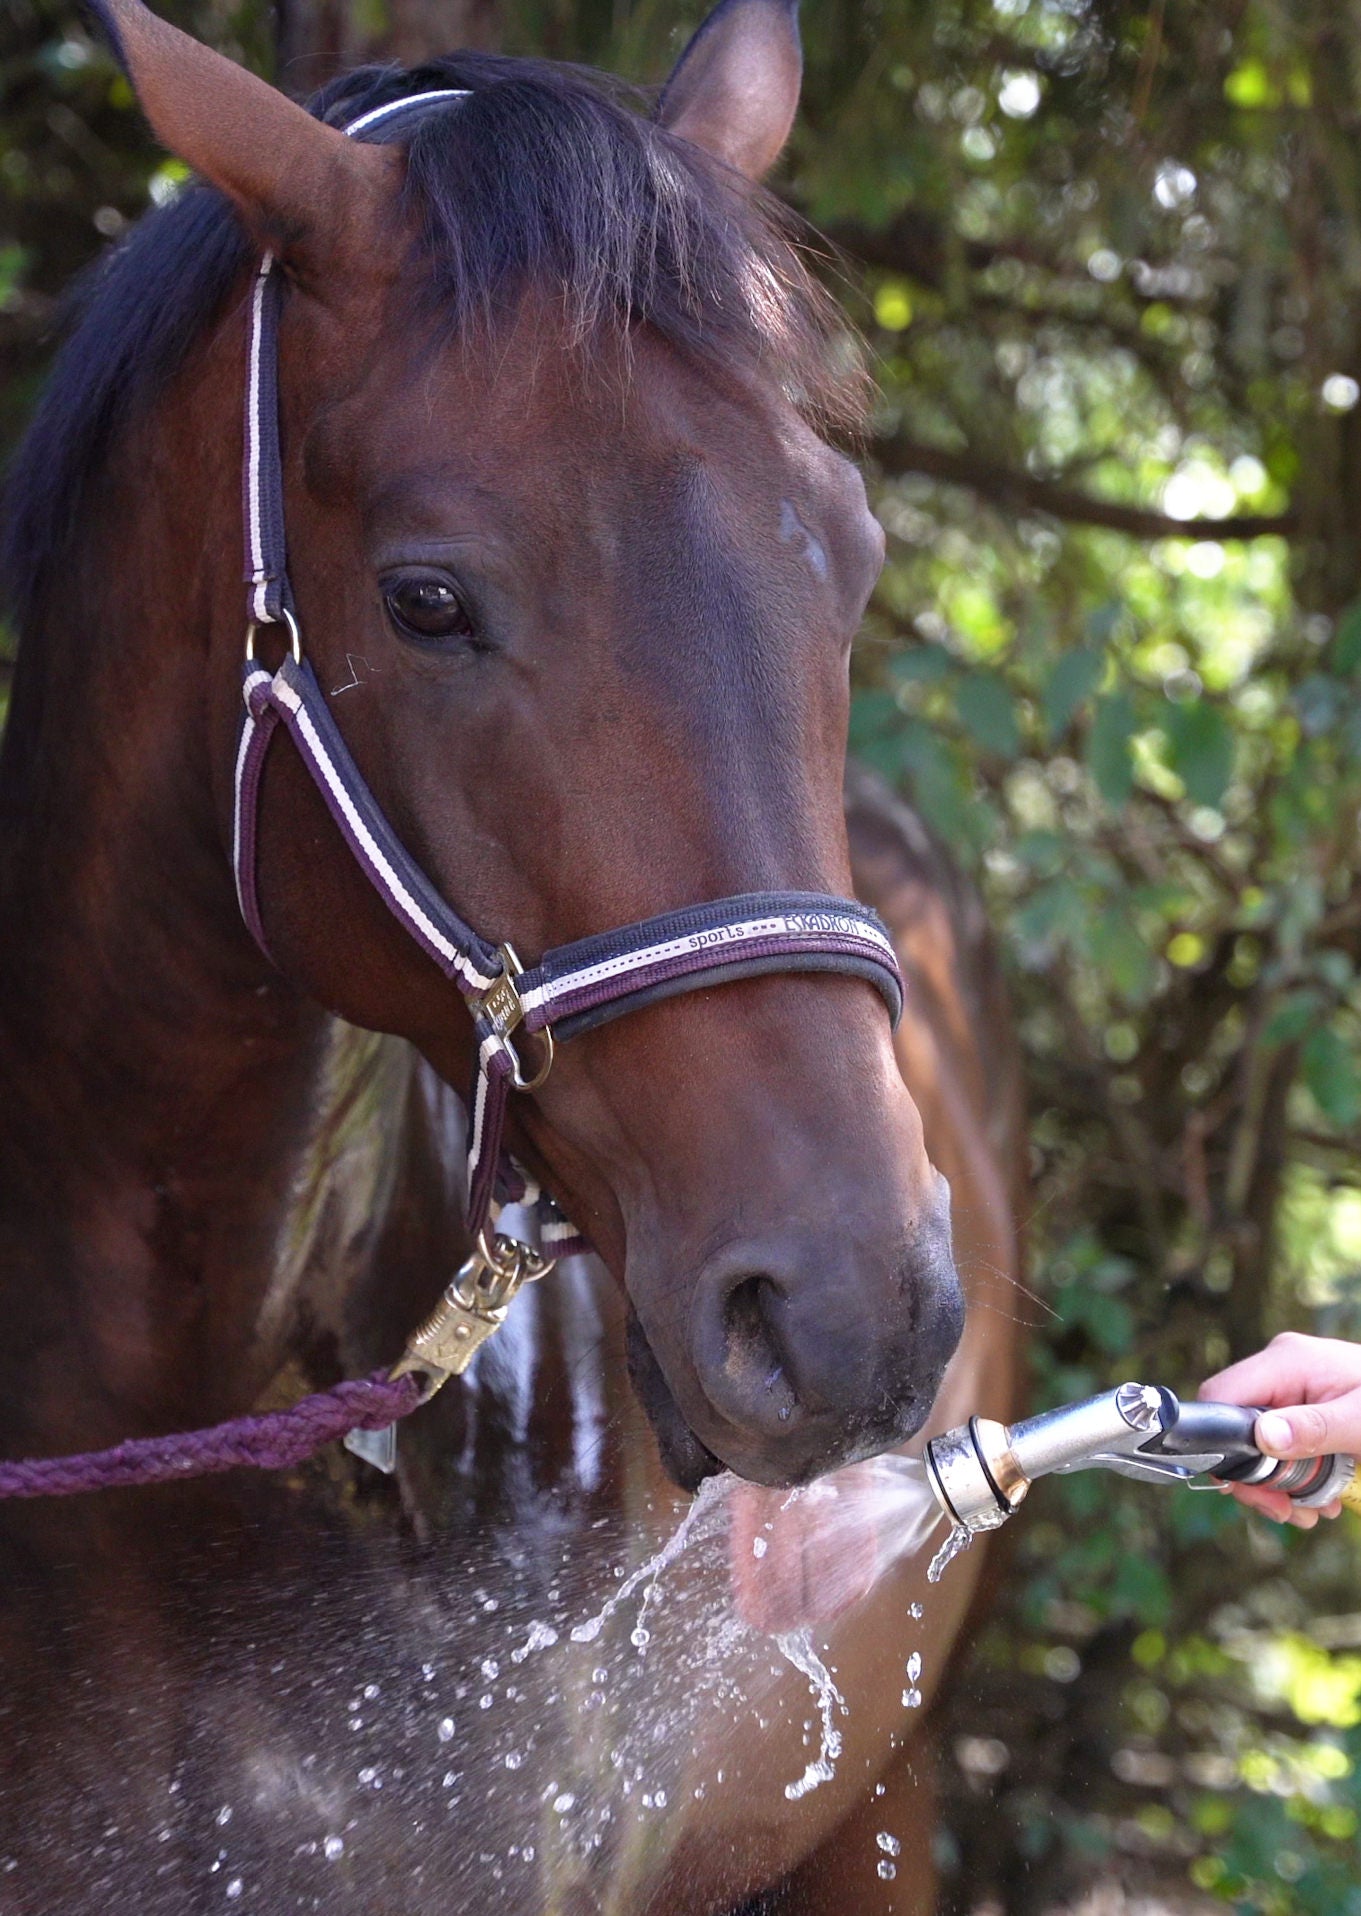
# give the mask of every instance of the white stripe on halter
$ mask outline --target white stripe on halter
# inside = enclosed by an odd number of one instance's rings
[[[410,94],[372,109],[342,128],[346,135],[355,136],[388,117],[419,106],[469,97],[470,89],[442,89]]]

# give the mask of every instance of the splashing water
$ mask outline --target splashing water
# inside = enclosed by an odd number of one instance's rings
[[[978,1532],[1000,1527],[1011,1514],[1009,1510],[999,1509],[994,1512],[976,1513],[971,1527],[955,1524],[933,1558],[927,1572],[928,1582],[934,1584],[939,1582],[948,1566],[961,1554],[969,1548]]]
[[[743,1634],[756,1625],[785,1661],[806,1678],[818,1709],[821,1728],[820,1747],[800,1777],[785,1784],[785,1797],[794,1802],[833,1777],[843,1742],[834,1718],[847,1707],[831,1673],[814,1646],[812,1624],[804,1618],[780,1628],[778,1593],[770,1615],[762,1615],[761,1578],[779,1586],[781,1540],[793,1536],[800,1591],[814,1590],[812,1620],[829,1619],[865,1595],[892,1566],[919,1550],[939,1521],[939,1511],[920,1461],[889,1454],[849,1468],[833,1477],[787,1493],[762,1493],[726,1474],[707,1480],[670,1538],[648,1559],[634,1568],[595,1614],[570,1628],[573,1645],[596,1643],[612,1619],[642,1591],[628,1640],[641,1655],[653,1640],[646,1619],[661,1601],[663,1576],[700,1537],[709,1546],[727,1526],[743,1520],[759,1526],[756,1536],[738,1546],[739,1617],[728,1619],[727,1630]],[[512,1660],[518,1662],[555,1642],[553,1633],[536,1625]],[[920,1656],[914,1654],[904,1706],[919,1705]]]
[[[833,1712],[838,1709],[845,1713],[846,1703],[826,1666],[813,1648],[810,1628],[777,1634],[774,1640],[785,1659],[806,1677],[818,1703],[822,1725],[821,1746],[817,1757],[808,1764],[802,1777],[785,1785],[784,1795],[790,1800],[797,1800],[832,1777],[842,1748],[841,1733],[833,1726]]]
[[[650,1605],[657,1601],[660,1579],[686,1549],[707,1518],[729,1500],[738,1487],[737,1480],[726,1474],[706,1481],[674,1533],[654,1555],[633,1570],[596,1614],[570,1629],[571,1642],[583,1645],[597,1640],[608,1622],[639,1588],[643,1593],[629,1641],[641,1652],[651,1639],[644,1622]],[[821,1741],[817,1757],[808,1764],[802,1777],[784,1786],[787,1799],[797,1800],[835,1775],[835,1762],[842,1752],[842,1738],[834,1723],[835,1712],[845,1712],[846,1704],[829,1670],[813,1646],[811,1628],[772,1633],[771,1639],[784,1659],[807,1679],[817,1703],[821,1721]],[[810,1492],[795,1491],[785,1503],[807,1496],[818,1502],[828,1497],[827,1486],[814,1486]],[[766,1554],[765,1539],[757,1538],[751,1554],[758,1563]],[[525,1653],[546,1645],[532,1631]]]
[[[634,1643],[643,1627],[643,1616],[663,1572],[680,1557],[703,1517],[728,1495],[735,1480],[725,1475],[705,1480],[673,1536],[652,1557],[635,1569],[593,1617],[573,1627],[570,1633],[572,1643],[587,1644],[598,1638],[607,1622],[641,1585],[646,1586],[633,1633]]]
[[[890,1454],[853,1468],[865,1475],[868,1509],[876,1520],[881,1572],[920,1550],[940,1522],[942,1513],[928,1482],[925,1466],[919,1459]]]
[[[947,1567],[972,1544],[974,1532],[966,1526],[955,1525],[934,1555],[927,1571],[928,1582],[932,1584],[939,1583]]]
[[[646,1852],[664,1856],[695,1804],[735,1786],[732,1752],[741,1753],[740,1787],[748,1787],[744,1744],[769,1731],[786,1738],[779,1767],[756,1763],[761,1785],[795,1806],[845,1769],[851,1724],[825,1626],[868,1595],[893,1566],[920,1551],[939,1519],[920,1463],[886,1455],[796,1490],[766,1492],[726,1475],[708,1480],[658,1548],[636,1565],[627,1554],[635,1532],[611,1523],[584,1552],[546,1532],[529,1551],[518,1533],[479,1539],[478,1571],[459,1566],[473,1601],[454,1613],[423,1604],[365,1618],[359,1629],[327,1636],[316,1696],[335,1694],[346,1750],[337,1758],[323,1717],[310,1748],[282,1714],[269,1764],[233,1772],[239,1793],[214,1799],[215,1834],[228,1846],[254,1803],[281,1796],[300,1820],[296,1868],[368,1880],[388,1850],[390,1818],[417,1805],[431,1845],[470,1906],[503,1912],[571,1903],[605,1880],[630,1880]],[[244,1906],[261,1891],[234,1848],[219,1857],[218,1892],[226,1907]],[[905,1710],[920,1702],[921,1657],[908,1640],[901,1649]],[[902,1865],[881,1841],[873,1862],[886,1882]],[[471,1853],[462,1834],[475,1801],[481,1840]]]

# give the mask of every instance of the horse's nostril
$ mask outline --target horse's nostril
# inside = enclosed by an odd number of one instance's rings
[[[796,1407],[796,1394],[780,1329],[781,1297],[777,1286],[767,1275],[758,1273],[740,1277],[727,1292],[722,1305],[723,1354],[722,1367],[725,1380],[737,1398],[762,1422],[772,1416],[780,1424],[790,1420]]]

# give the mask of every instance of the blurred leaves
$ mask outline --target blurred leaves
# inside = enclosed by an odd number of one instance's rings
[[[1207,703],[1199,701],[1192,704],[1173,707],[1166,724],[1172,767],[1180,777],[1187,799],[1198,806],[1217,807],[1223,798],[1233,770],[1234,742],[1229,724],[1222,713]]]

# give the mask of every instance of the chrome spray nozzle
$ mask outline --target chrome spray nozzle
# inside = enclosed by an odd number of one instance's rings
[[[1010,1426],[978,1417],[929,1441],[924,1456],[928,1480],[942,1511],[957,1525],[972,1532],[995,1528],[1013,1514],[1036,1477],[1096,1467],[1152,1482],[1187,1482],[1203,1474],[1280,1489],[1301,1505],[1320,1507],[1339,1497],[1354,1501],[1355,1460],[1344,1455],[1282,1462],[1258,1451],[1253,1436],[1258,1411],[1252,1408],[1199,1402],[1184,1404],[1167,1388],[1130,1382],[1091,1398],[1063,1406]]]

